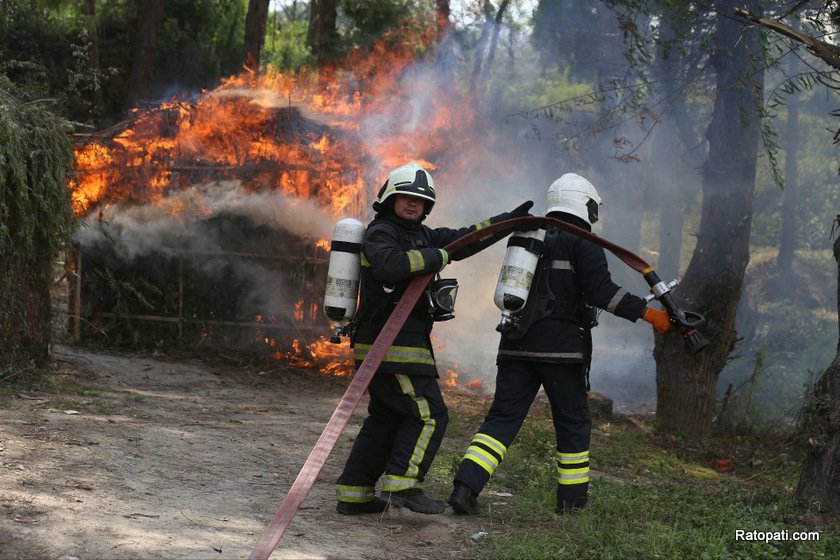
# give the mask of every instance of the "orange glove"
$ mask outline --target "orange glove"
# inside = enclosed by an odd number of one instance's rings
[[[656,332],[663,335],[671,331],[674,328],[666,311],[656,309],[647,307],[643,315],[643,320],[651,324]]]

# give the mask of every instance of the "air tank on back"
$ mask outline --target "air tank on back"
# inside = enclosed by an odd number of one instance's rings
[[[358,297],[361,262],[360,257],[362,243],[366,227],[358,220],[347,218],[337,222],[334,228],[331,244],[326,286],[324,300],[324,310],[326,317],[330,319],[333,332],[329,342],[340,343],[339,335],[346,333],[346,326],[352,319],[356,311]]]
[[[533,279],[542,249],[546,231],[542,229],[531,231],[513,233],[509,240],[506,253],[494,295],[494,303],[502,312],[501,322],[495,327],[498,332],[507,332],[515,326],[515,321],[512,315],[522,310],[527,302]]]

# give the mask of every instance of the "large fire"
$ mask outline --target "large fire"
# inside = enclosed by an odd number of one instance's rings
[[[432,170],[449,156],[449,146],[481,135],[469,130],[477,125],[471,100],[465,96],[446,95],[446,87],[427,83],[415,55],[432,39],[430,35],[412,36],[401,31],[401,43],[388,36],[369,53],[355,52],[334,67],[288,75],[270,68],[263,73],[244,72],[224,80],[219,87],[192,98],[169,100],[154,108],[134,110],[128,121],[91,135],[79,136],[75,145],[76,167],[70,186],[75,211],[80,217],[95,214],[113,203],[160,204],[170,192],[191,189],[226,179],[238,179],[247,192],[278,192],[285,196],[313,201],[332,218],[363,216],[388,169],[415,160]],[[307,344],[296,340],[292,351],[282,355],[294,364],[315,367],[338,376],[352,371],[352,358],[346,345],[333,345],[323,339]],[[301,301],[293,312],[299,318],[318,313],[317,308],[303,309]],[[178,203],[169,203],[167,209],[176,214],[180,209]],[[321,239],[317,244],[324,248],[328,241]]]
[[[332,216],[360,216],[387,170],[408,161],[419,161],[432,169],[446,152],[447,138],[464,138],[476,119],[467,99],[445,96],[432,84],[418,107],[418,97],[412,87],[424,85],[422,76],[413,76],[417,37],[397,46],[389,36],[370,53],[353,52],[344,63],[312,73],[286,74],[271,69],[259,74],[247,71],[224,80],[220,86],[193,99],[168,101],[150,110],[136,110],[127,122],[79,139],[75,147],[76,171],[71,187],[76,214],[86,215],[100,205],[119,201],[154,203],[171,190],[189,188],[203,182],[232,177],[241,178],[249,190],[278,191],[285,195],[315,200]]]

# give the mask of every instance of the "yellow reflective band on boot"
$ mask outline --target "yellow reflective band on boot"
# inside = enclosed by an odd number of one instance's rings
[[[382,490],[388,492],[396,492],[413,488],[417,488],[421,486],[419,482],[416,478],[393,475],[385,475],[383,478],[383,485]]]
[[[422,254],[419,250],[414,249],[412,250],[406,251],[406,255],[409,261],[410,272],[416,272],[425,269],[425,262],[424,258]]]
[[[589,481],[589,474],[590,470],[588,466],[577,469],[567,469],[558,467],[557,472],[558,473],[557,480],[558,484],[563,485],[572,485],[585,483]]]
[[[583,463],[589,461],[589,450],[585,451],[572,453],[566,453],[556,452],[558,463],[564,465],[571,465]]]
[[[434,366],[435,362],[429,349],[421,347],[395,346],[391,346],[386,352],[383,362],[424,364]],[[354,356],[355,360],[363,361],[373,344],[368,344],[356,343],[354,350]]]
[[[558,466],[557,467],[557,481],[559,485],[571,485],[582,484],[588,482],[590,470],[589,463],[589,450],[585,451],[569,453],[557,452],[556,454]]]
[[[371,502],[375,496],[375,491],[374,487],[342,485],[336,485],[336,497],[338,502],[359,503]]]
[[[463,460],[469,460],[475,463],[491,475],[498,466],[501,460],[503,460],[506,453],[506,447],[499,441],[486,434],[478,433],[474,437],[464,456]],[[492,449],[493,453],[490,452],[484,447]]]

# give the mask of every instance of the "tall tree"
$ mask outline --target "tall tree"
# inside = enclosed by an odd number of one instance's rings
[[[337,51],[338,34],[337,29],[337,0],[311,0],[310,5],[309,25],[307,35],[307,43],[315,57],[320,60],[333,58]]]
[[[753,29],[746,29],[731,17],[736,5],[746,4],[737,0],[719,0],[713,4],[717,15],[715,49],[710,60],[716,76],[716,92],[712,118],[706,134],[710,153],[702,171],[703,202],[696,248],[678,293],[689,308],[706,311],[711,341],[708,347],[692,359],[687,359],[680,337],[657,337],[654,352],[657,364],[657,421],[666,429],[702,436],[710,433],[714,411],[716,381],[736,341],[735,318],[749,255],[749,243],[761,118],[759,110],[763,95],[763,56],[759,33]],[[745,2],[752,9],[757,9],[757,2]]]
[[[95,0],[85,0],[82,8],[89,41],[89,63],[93,69],[99,69],[100,65],[98,31],[96,20],[96,4]],[[97,110],[101,110],[103,103],[102,87],[97,82],[93,91],[93,101]]]
[[[503,16],[511,0],[503,0],[497,10],[489,0],[483,0],[483,11],[485,20],[480,38],[476,47],[472,75],[469,88],[470,93],[481,91],[481,84],[487,82],[497,46]]]
[[[699,187],[699,178],[695,171],[695,158],[691,151],[698,144],[693,122],[686,107],[687,88],[694,65],[687,53],[695,54],[701,50],[693,41],[682,40],[680,31],[693,26],[682,5],[677,7],[665,6],[659,14],[660,25],[656,60],[652,70],[654,81],[660,85],[655,91],[660,97],[655,105],[662,108],[657,112],[651,150],[653,155],[646,182],[650,187],[646,197],[651,208],[655,208],[659,216],[659,255],[657,266],[666,275],[679,274],[683,239],[683,222],[686,200],[693,197]]]
[[[154,69],[157,41],[163,13],[163,0],[149,0],[138,3],[139,7],[137,15],[137,30],[135,35],[131,69],[129,77],[128,86],[123,108],[128,109],[135,105],[138,100],[148,93],[152,74]]]
[[[782,295],[788,291],[792,277],[792,267],[795,247],[797,218],[796,209],[798,198],[798,154],[800,141],[799,128],[799,117],[800,93],[796,90],[786,103],[787,115],[784,138],[785,150],[784,179],[784,192],[782,206],[782,226],[777,264],[779,282],[776,287],[776,293]],[[791,57],[790,67],[791,75],[795,75],[799,62],[797,58]]]
[[[259,71],[260,63],[260,55],[265,37],[270,0],[249,0],[245,23],[244,48],[244,65],[249,68]]]
[[[451,25],[449,17],[451,13],[450,0],[435,0],[435,10],[437,30],[438,41],[444,40],[450,29]]]

